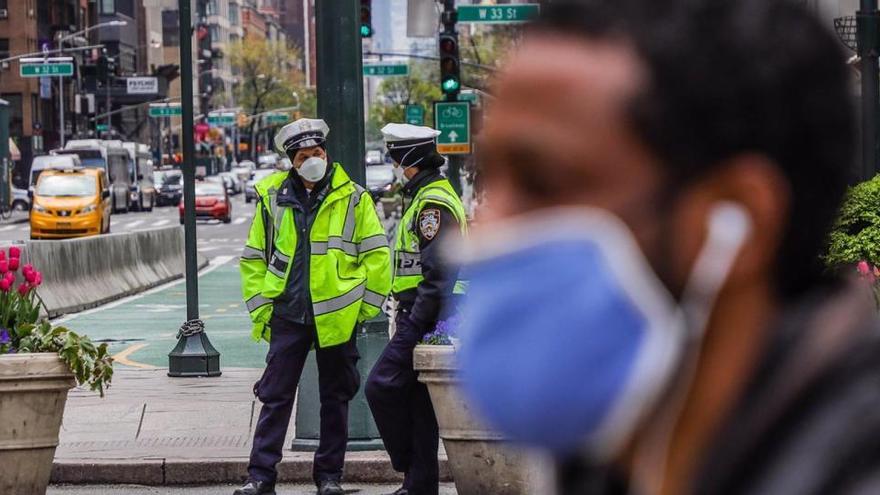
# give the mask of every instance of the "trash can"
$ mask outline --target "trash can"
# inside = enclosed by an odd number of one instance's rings
[[[381,312],[377,317],[366,322],[357,331],[356,341],[360,357],[357,367],[361,377],[361,386],[356,396],[349,404],[349,436],[347,451],[385,450],[363,391],[366,379],[388,342],[389,318]],[[299,384],[295,421],[295,436],[290,447],[294,451],[316,451],[320,436],[320,420],[319,411],[320,407],[317,366],[314,351],[307,359]]]

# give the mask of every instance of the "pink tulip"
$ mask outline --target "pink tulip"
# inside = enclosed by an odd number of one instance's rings
[[[24,276],[27,282],[31,284],[35,283],[37,273],[31,269],[29,270],[24,271]]]
[[[20,248],[19,248],[15,246],[11,246],[9,250],[9,257],[15,259],[20,258],[21,251]]]
[[[19,286],[18,291],[20,295],[25,296],[31,289],[31,288],[28,283],[24,283]]]
[[[9,270],[12,272],[18,270],[20,262],[20,258],[11,258],[9,261]]]
[[[42,275],[40,272],[36,272],[35,275],[35,279],[33,283],[34,286],[40,286],[42,282]]]
[[[4,279],[0,280],[0,291],[7,293],[9,292],[12,286],[11,282],[4,278]]]
[[[860,275],[866,276],[871,273],[870,267],[867,261],[861,260],[857,265],[857,269]]]
[[[6,258],[6,252],[2,250],[0,250],[0,260],[5,260]]]
[[[10,283],[14,283],[15,279],[16,278],[14,273],[12,272],[6,272],[3,278],[7,280],[9,280]]]
[[[9,265],[7,260],[0,260],[0,274],[5,274],[9,272]]]

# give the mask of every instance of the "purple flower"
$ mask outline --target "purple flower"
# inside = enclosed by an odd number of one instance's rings
[[[11,338],[7,329],[3,328],[1,329],[0,330],[0,345],[9,343],[11,342]]]

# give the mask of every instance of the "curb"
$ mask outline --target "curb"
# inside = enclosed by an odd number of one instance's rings
[[[246,477],[248,458],[201,460],[181,459],[105,460],[70,460],[54,461],[51,479],[51,484],[133,484],[159,486],[174,485],[196,485],[243,482]],[[402,474],[394,471],[386,455],[382,454],[363,458],[346,460],[344,481],[352,483],[400,483],[403,479]],[[279,481],[287,483],[312,483],[312,456],[285,459],[278,465]],[[446,458],[440,458],[440,477],[443,482],[452,481]]]

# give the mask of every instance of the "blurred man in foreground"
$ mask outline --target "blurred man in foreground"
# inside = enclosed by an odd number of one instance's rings
[[[880,493],[880,338],[872,301],[864,287],[829,279],[819,259],[848,179],[856,131],[841,44],[802,7],[784,0],[587,0],[551,3],[494,88],[495,100],[484,127],[483,164],[490,209],[471,236],[465,258],[470,288],[461,331],[463,376],[470,398],[490,422],[516,440],[552,452],[558,460],[559,493],[637,494],[760,494]]]

